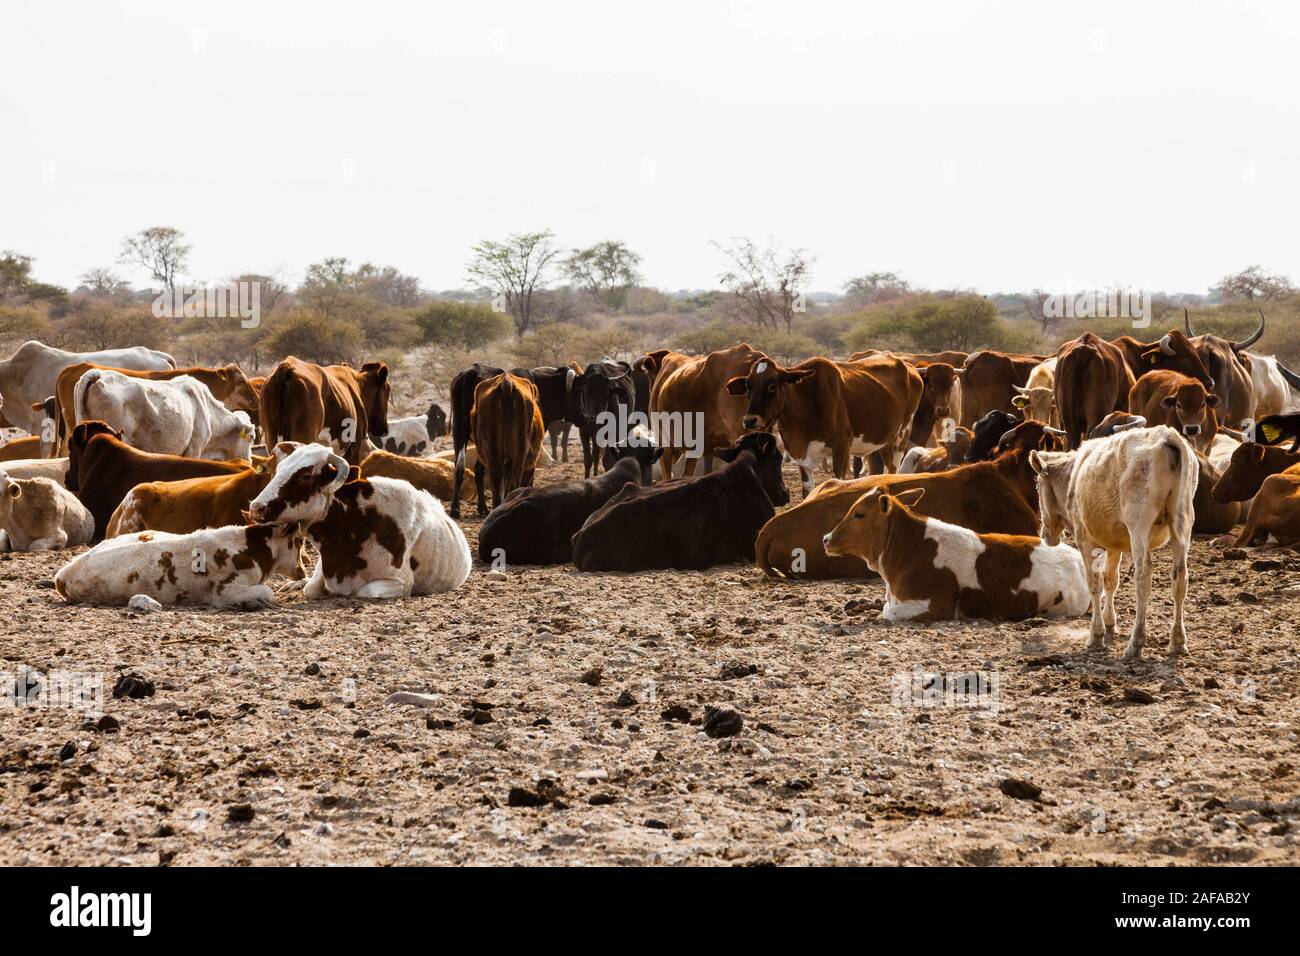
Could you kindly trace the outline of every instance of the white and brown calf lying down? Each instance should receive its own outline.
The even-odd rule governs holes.
[[[909,509],[926,493],[919,488],[890,495],[877,488],[863,495],[822,542],[827,553],[833,556],[850,554],[861,558],[885,580],[886,601],[881,618],[887,621],[936,621],[973,618],[1016,620],[1036,616],[1079,616],[1087,611],[1089,600],[1087,579],[1081,554],[1069,545],[1049,545],[1034,536],[980,534],[963,527],[919,515]]]
[[[330,594],[368,598],[393,598],[452,590],[464,583],[470,573],[471,557],[464,534],[434,497],[404,481],[387,478],[350,478],[348,462],[322,445],[283,443],[275,450],[280,460],[273,479],[249,505],[250,519],[257,522],[288,523],[304,522],[309,537],[321,555],[303,591],[305,598],[316,599]]]
[[[74,495],[57,482],[48,478],[11,478],[0,465],[0,552],[19,551],[52,550],[89,544],[93,538],[94,518]]]
[[[206,604],[218,607],[253,607],[274,605],[274,593],[266,582],[274,574],[293,575],[298,568],[304,536],[297,524],[216,527],[182,535],[147,531],[106,540],[66,564],[54,577],[55,592],[68,601],[124,606],[135,595],[144,594],[164,604]]]

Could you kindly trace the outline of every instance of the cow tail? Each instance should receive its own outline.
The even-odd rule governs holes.
[[[1058,411],[1071,448],[1078,448],[1082,440],[1086,438],[1089,425],[1086,412],[1090,373],[1094,365],[1100,361],[1100,356],[1096,348],[1089,344],[1082,344],[1071,350],[1069,363],[1066,373],[1069,377],[1069,391],[1062,394],[1068,399],[1065,403],[1057,402],[1061,406]]]
[[[97,384],[102,376],[102,370],[93,369],[86,372],[80,377],[74,389],[74,417],[77,422],[85,421],[90,417],[87,408],[87,396],[90,389]]]
[[[263,432],[263,443],[269,454],[276,444],[285,438],[282,432],[283,423],[281,417],[290,400],[289,389],[291,377],[285,368],[278,366],[264,384],[261,400],[261,424]]]

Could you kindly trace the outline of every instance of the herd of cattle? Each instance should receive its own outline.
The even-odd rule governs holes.
[[[30,341],[0,365],[0,424],[31,433],[0,446],[0,551],[93,546],[57,571],[54,590],[69,602],[124,604],[141,594],[163,603],[257,606],[275,603],[270,577],[286,574],[309,600],[331,595],[394,599],[458,588],[474,563],[458,519],[464,496],[485,516],[478,538],[479,559],[488,566],[571,563],[583,572],[698,568],[745,560],[780,578],[883,577],[886,620],[1079,616],[1092,609],[1090,649],[1114,636],[1122,555],[1131,555],[1137,609],[1126,657],[1142,653],[1155,549],[1170,544],[1173,555],[1171,654],[1184,650],[1188,552],[1193,532],[1219,534],[1235,545],[1300,543],[1300,414],[1287,414],[1300,378],[1276,360],[1247,351],[1266,330],[1262,312],[1257,332],[1241,343],[1194,333],[1189,318],[1153,342],[1084,334],[1051,354],[858,352],[843,362],[817,356],[788,368],[744,344],[699,357],[658,349],[634,361],[510,370],[474,364],[450,382],[450,415],[435,403],[424,416],[389,420],[389,368],[381,363],[321,367],[289,356],[264,379],[248,378],[238,367],[178,368],[170,355],[142,347],[75,354]],[[535,470],[568,446],[569,428],[577,428],[585,466],[582,480],[534,485]],[[791,509],[781,473],[786,458],[799,468],[804,500]],[[693,443],[655,423],[693,421]],[[306,541],[320,556],[309,573],[303,564]],[[607,438],[610,421],[640,423]],[[834,477],[814,485],[815,471],[826,464]],[[450,449],[434,451],[449,431]]]

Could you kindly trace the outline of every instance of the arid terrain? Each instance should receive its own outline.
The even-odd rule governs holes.
[[[104,718],[89,726],[77,709],[20,706],[0,709],[0,862],[7,864],[903,864],[1300,863],[1300,799],[1297,795],[1300,559],[1288,551],[1223,560],[1221,548],[1197,539],[1189,600],[1189,657],[1171,665],[1161,651],[1169,614],[1167,556],[1157,563],[1153,641],[1138,664],[1082,653],[1087,622],[889,626],[879,622],[879,581],[804,584],[767,581],[751,566],[733,565],[707,573],[579,574],[571,568],[511,569],[501,582],[478,567],[464,588],[450,595],[374,604],[350,599],[306,603],[293,591],[273,610],[243,613],[169,608],[151,615],[62,604],[48,584],[67,554],[0,555],[0,669],[103,673]],[[894,698],[918,670],[943,674],[984,673],[995,693],[975,708],[914,705]],[[744,720],[738,734],[712,738],[701,729],[706,707],[732,709]],[[153,696],[111,698],[124,673],[152,682]],[[1131,587],[1121,588],[1121,627],[1131,620]],[[543,482],[581,471],[572,464],[538,473]],[[402,690],[425,695],[415,704],[385,703]],[[473,548],[480,519],[465,522]]]

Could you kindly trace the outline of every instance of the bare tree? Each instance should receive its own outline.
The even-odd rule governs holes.
[[[553,233],[546,231],[513,234],[504,241],[484,240],[473,246],[473,258],[467,268],[467,276],[480,290],[494,296],[494,308],[509,312],[514,320],[517,339],[521,339],[531,326],[533,319],[534,293],[544,287],[546,272],[559,252],[553,241]]]
[[[1287,277],[1280,275],[1268,275],[1259,265],[1252,265],[1240,272],[1226,276],[1211,290],[1226,300],[1267,301],[1291,294],[1296,291],[1295,287]]]
[[[185,270],[191,246],[184,242],[184,234],[175,228],[158,226],[145,229],[136,235],[125,238],[119,262],[147,269],[153,279],[163,283],[169,293],[174,291],[177,277]]]
[[[614,310],[621,309],[626,301],[628,290],[641,280],[637,268],[642,258],[620,241],[606,240],[584,249],[573,249],[563,265],[565,274],[571,281],[587,290],[598,303]]]
[[[82,274],[80,278],[81,286],[76,290],[98,298],[119,300],[129,298],[131,291],[130,284],[119,278],[107,268],[93,268]]]
[[[731,294],[734,318],[749,324],[779,330],[783,324],[786,332],[791,330],[795,314],[804,311],[803,296],[813,259],[802,250],[783,250],[773,242],[763,249],[747,238],[733,237],[729,246],[713,243],[728,259],[732,265],[718,277]]]

